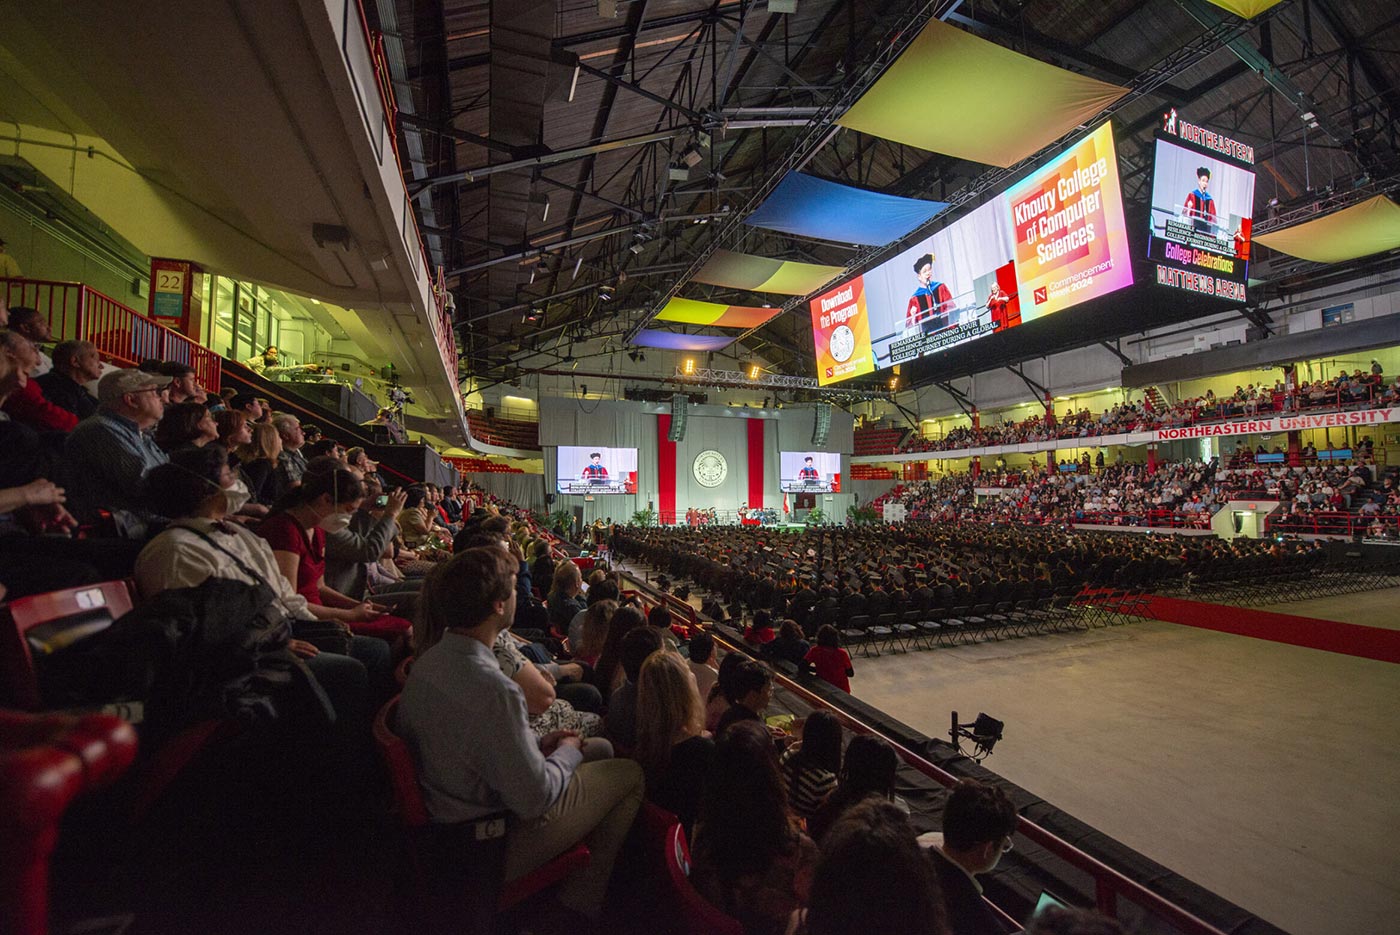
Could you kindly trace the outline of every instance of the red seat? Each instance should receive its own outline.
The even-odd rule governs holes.
[[[132,589],[126,581],[109,581],[19,598],[9,603],[0,627],[0,703],[35,712],[42,707],[33,654],[27,637],[45,624],[67,623],[74,634],[89,635],[107,627],[132,609]],[[230,720],[208,720],[191,725],[153,751],[139,773],[133,793],[131,819],[139,820],[184,770],[207,746],[238,731],[236,723]],[[52,642],[63,644],[62,636]]]
[[[34,628],[47,624],[67,622],[77,631],[87,634],[103,629],[132,609],[131,593],[125,581],[109,581],[14,599],[8,606],[9,625],[0,626],[0,693],[0,704],[30,711],[39,710],[41,702],[33,657],[27,637]]]
[[[373,726],[373,734],[389,775],[400,822],[409,834],[412,847],[410,859],[413,863],[414,884],[422,882],[426,868],[423,858],[431,821],[418,784],[415,766],[406,744],[393,730],[393,722],[399,699],[396,695],[386,703],[377,714]],[[524,876],[504,884],[496,901],[497,911],[504,912],[522,903],[525,899],[558,883],[587,865],[592,855],[586,845],[579,844]]]
[[[689,881],[690,855],[684,830],[676,816],[649,802],[644,802],[639,816],[648,857],[664,865],[664,885],[667,891],[657,902],[663,911],[672,912],[675,917],[658,921],[665,923],[664,930],[679,935],[743,935],[743,926],[736,920],[717,909],[704,898]]]
[[[42,935],[47,931],[49,859],[58,839],[60,821],[72,801],[87,791],[109,785],[130,766],[137,752],[137,736],[129,723],[108,715],[36,715],[0,710],[0,931],[14,935]]]

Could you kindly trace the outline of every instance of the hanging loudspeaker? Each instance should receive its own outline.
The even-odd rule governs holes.
[[[813,448],[822,448],[826,446],[829,434],[831,422],[831,406],[822,404],[815,409],[814,429],[811,443]]]
[[[668,441],[679,442],[684,440],[686,431],[687,407],[687,398],[685,394],[674,394],[671,401],[671,421],[668,436]]]

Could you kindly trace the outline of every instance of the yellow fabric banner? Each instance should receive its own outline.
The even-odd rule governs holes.
[[[1126,89],[1079,75],[1023,55],[934,19],[876,82],[837,122],[845,127],[923,149],[1007,168],[1089,121],[1126,93]]]
[[[1317,219],[1308,221],[1253,238],[1256,243],[1289,255],[1316,262],[1335,263],[1400,248],[1400,206],[1386,196],[1378,196],[1367,201]]]

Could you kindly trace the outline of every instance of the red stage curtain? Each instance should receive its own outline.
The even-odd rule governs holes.
[[[764,504],[765,478],[764,463],[764,443],[765,419],[747,419],[748,465],[748,505],[752,508],[762,508]]]
[[[658,501],[657,505],[658,521],[663,524],[676,522],[676,468],[677,456],[676,443],[668,440],[672,417],[668,414],[657,414]]]

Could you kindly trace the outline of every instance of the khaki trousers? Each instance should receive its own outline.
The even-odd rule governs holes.
[[[592,856],[587,867],[563,883],[559,897],[567,907],[595,919],[600,912],[615,859],[630,830],[645,793],[642,768],[632,760],[610,759],[581,763],[563,794],[548,812],[538,818],[515,825],[508,836],[504,879],[511,882],[533,871],[581,841],[588,845]]]

